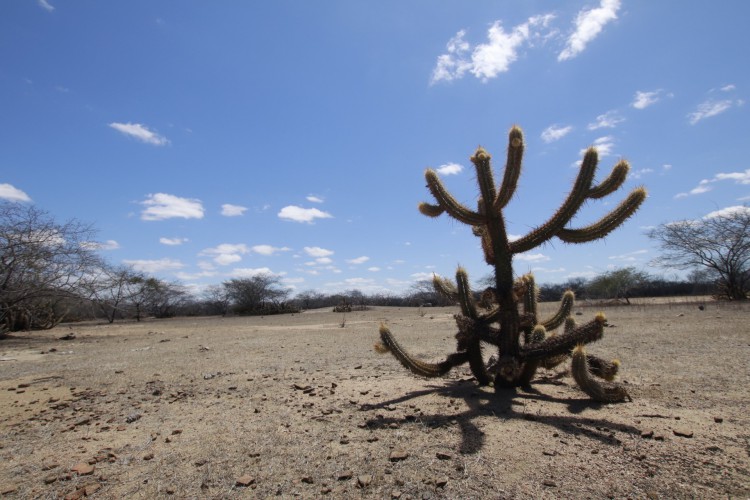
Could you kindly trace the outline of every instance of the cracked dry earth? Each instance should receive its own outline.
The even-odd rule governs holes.
[[[562,372],[539,371],[530,391],[499,391],[477,387],[466,368],[455,371],[445,378],[427,380],[410,375],[390,356],[373,353],[379,322],[386,321],[403,346],[424,359],[437,360],[454,350],[454,308],[379,308],[343,315],[325,311],[261,318],[186,318],[138,323],[77,324],[43,332],[14,334],[0,343],[0,482],[3,498],[360,498],[746,498],[750,496],[750,307],[710,303],[701,311],[695,305],[671,303],[602,308],[611,322],[603,340],[589,347],[591,353],[622,359],[622,376],[634,401],[604,406],[589,401]],[[577,306],[583,321],[598,309]]]

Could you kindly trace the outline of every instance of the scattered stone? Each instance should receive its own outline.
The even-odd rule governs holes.
[[[437,452],[436,454],[436,458],[437,458],[440,460],[448,460],[452,459],[452,455],[448,453],[442,452]]]
[[[365,488],[370,485],[373,479],[373,476],[369,474],[365,474],[363,475],[359,475],[357,478],[357,486],[360,488]]]
[[[174,429],[176,430],[172,430],[171,434],[174,435],[178,435],[182,433],[183,432],[182,429]]]
[[[90,483],[83,487],[85,496],[90,496],[97,492],[101,487],[101,485],[97,483]]]
[[[447,476],[443,476],[439,477],[434,480],[435,484],[436,487],[440,488],[444,488],[447,484],[449,480]]]
[[[45,484],[51,484],[58,480],[57,476],[51,475],[50,476],[46,476],[43,481],[44,481]]]
[[[715,416],[713,419],[715,423],[723,423],[723,418],[721,417]]]
[[[403,450],[393,450],[390,454],[388,459],[392,462],[402,461],[407,459],[409,457],[409,453]]]
[[[306,484],[312,484],[314,483],[314,479],[310,476],[305,476],[301,478],[301,481]]]
[[[673,434],[676,436],[688,438],[692,438],[694,436],[694,432],[691,430],[687,428],[681,427],[682,428],[677,428],[673,429]]]
[[[553,450],[551,451],[547,450],[543,450],[543,455],[548,456],[555,456],[557,453]]]
[[[170,495],[174,494],[176,490],[175,489],[174,487],[170,486],[165,489],[165,492]]]
[[[356,370],[362,369],[362,365],[361,364],[356,366],[353,368]]]
[[[76,334],[73,332],[71,332],[61,337],[59,337],[59,340],[72,340],[76,338]]]
[[[641,431],[641,437],[647,439],[653,438],[654,436],[654,431],[649,429],[647,430],[645,430]]]
[[[148,461],[152,460],[154,457],[154,453],[148,453],[143,456],[143,460]]]
[[[142,417],[142,415],[138,413],[132,413],[126,417],[126,423],[132,423],[138,420]]]
[[[348,480],[352,478],[354,473],[350,470],[346,470],[338,474],[337,478],[339,481]]]
[[[71,471],[76,473],[80,475],[89,475],[93,473],[95,469],[95,466],[84,462],[80,462],[73,467]]]
[[[557,483],[555,481],[547,479],[542,482],[543,485],[547,487],[557,487]]]
[[[239,487],[247,487],[255,483],[255,478],[251,476],[246,474],[237,479],[235,484]]]
[[[393,490],[391,493],[391,498],[394,499],[400,499],[402,495],[402,492],[398,490]]]

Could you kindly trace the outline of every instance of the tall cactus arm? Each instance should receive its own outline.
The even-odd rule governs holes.
[[[575,295],[571,290],[568,290],[563,293],[559,308],[553,316],[541,322],[548,332],[556,329],[564,322],[567,317],[569,317],[573,307]]]
[[[626,179],[630,168],[628,162],[624,160],[622,160],[615,166],[609,176],[603,181],[589,191],[588,198],[595,199],[599,199],[619,189]]]
[[[594,224],[580,229],[564,229],[558,232],[557,237],[567,243],[584,243],[605,237],[612,231],[618,227],[628,218],[633,215],[646,198],[647,194],[646,190],[642,187],[636,189],[617,207]]]
[[[524,361],[538,360],[568,353],[578,344],[586,344],[601,339],[603,335],[603,331],[606,320],[604,314],[600,313],[593,320],[561,335],[550,336],[542,342],[523,346],[520,350],[520,358]]]
[[[608,381],[612,381],[616,376],[619,370],[620,361],[616,359],[609,361],[603,359],[596,356],[587,354],[587,360],[590,372],[594,375]]]
[[[574,378],[581,389],[594,400],[607,403],[624,401],[626,399],[632,400],[626,390],[621,385],[609,382],[600,381],[594,378],[589,370],[588,359],[582,345],[580,345],[573,351],[572,358],[573,358],[571,371]]]
[[[418,206],[419,211],[424,215],[435,218],[443,214],[445,210],[441,207],[437,205],[433,205],[425,202],[421,202]]]
[[[470,286],[468,276],[464,268],[459,267],[456,273],[456,279],[459,304],[464,315],[472,319],[476,319],[478,315],[477,307]]]
[[[470,159],[475,167],[477,175],[477,181],[479,185],[481,198],[488,204],[492,204],[496,197],[494,179],[491,167],[491,156],[487,151],[480,147]]]
[[[435,274],[433,276],[433,288],[440,294],[454,302],[458,302],[458,292],[455,285],[451,281],[446,278],[443,278]]]
[[[425,173],[428,188],[437,201],[439,206],[445,210],[449,215],[461,222],[474,226],[479,225],[484,222],[484,217],[466,207],[453,198],[447,191],[442,184],[436,172],[428,168]]]
[[[586,153],[574,185],[568,196],[561,206],[549,220],[523,237],[510,243],[510,250],[514,254],[522,253],[542,245],[562,230],[577,212],[587,197],[595,174],[598,161],[598,154],[594,148],[589,148]]]
[[[438,377],[444,375],[453,368],[469,361],[469,357],[466,352],[459,352],[451,354],[443,361],[439,363],[429,363],[421,361],[413,357],[404,349],[400,345],[395,339],[390,331],[385,325],[381,324],[380,329],[381,342],[375,345],[375,350],[381,353],[389,352],[405,367],[414,373],[426,377]]]
[[[515,193],[522,166],[522,161],[524,149],[523,134],[519,127],[515,126],[509,131],[509,142],[504,177],[496,199],[494,205],[494,209],[498,212],[505,207]]]

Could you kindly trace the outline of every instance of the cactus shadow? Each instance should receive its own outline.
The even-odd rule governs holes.
[[[429,428],[458,427],[461,433],[460,454],[476,454],[486,445],[486,435],[477,424],[480,419],[495,418],[501,423],[516,420],[523,420],[555,429],[560,436],[584,436],[610,446],[620,446],[621,442],[614,433],[640,435],[640,430],[630,425],[618,423],[605,418],[594,418],[580,414],[588,409],[597,409],[607,406],[584,398],[561,398],[544,393],[533,387],[493,389],[479,386],[472,380],[453,380],[441,385],[432,385],[425,389],[407,392],[400,396],[371,405],[365,409],[372,411],[434,395],[441,396],[453,402],[446,405],[446,412],[423,413],[418,416],[390,417],[380,414],[366,421],[368,427],[386,427],[392,424],[418,423]],[[542,412],[536,407],[532,411],[527,405],[535,400],[565,407],[567,413],[558,415],[557,408],[547,409]],[[455,401],[463,399],[465,410],[455,411]]]

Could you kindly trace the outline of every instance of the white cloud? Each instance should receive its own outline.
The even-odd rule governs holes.
[[[643,109],[654,104],[660,100],[660,96],[661,90],[657,90],[655,91],[637,91],[631,106],[637,109]]]
[[[260,275],[265,275],[278,276],[281,274],[274,273],[267,267],[263,267],[259,268],[236,268],[231,271],[230,276],[236,278],[251,278]]]
[[[38,5],[49,12],[55,11],[55,7],[50,4],[47,0],[38,0]]]
[[[169,144],[169,140],[165,137],[160,135],[155,132],[150,130],[144,125],[136,123],[120,123],[114,122],[109,124],[110,127],[126,135],[145,143],[157,146],[163,146]]]
[[[602,128],[613,128],[625,120],[616,110],[611,110],[601,115],[597,116],[596,121],[587,125],[588,130],[596,130]]]
[[[291,250],[290,248],[286,247],[275,247],[270,245],[264,244],[259,245],[255,245],[250,249],[257,254],[269,256],[274,254],[278,252],[283,252]]]
[[[617,18],[617,12],[620,7],[620,0],[602,0],[599,7],[580,11],[575,21],[575,30],[568,39],[565,47],[558,57],[558,61],[562,61],[576,57],[580,53],[585,49],[587,45],[599,35],[606,24]]]
[[[347,260],[346,262],[350,264],[361,264],[371,259],[367,256],[360,256],[360,257],[352,259]]]
[[[631,252],[619,255],[608,256],[608,259],[612,260],[616,260],[629,262],[638,261],[638,256],[643,255],[648,253],[648,250],[641,249],[636,251]]]
[[[316,208],[304,208],[296,206],[285,206],[278,214],[279,218],[300,222],[311,223],[317,218],[332,218],[332,215]]]
[[[322,257],[326,257],[330,256],[334,254],[334,252],[320,247],[304,247],[303,251],[304,250],[309,256],[318,258]]]
[[[180,261],[167,258],[155,260],[123,260],[124,263],[133,267],[137,271],[143,272],[151,274],[160,272],[176,270],[185,267]]]
[[[459,164],[453,163],[447,163],[449,164],[444,164],[437,168],[436,172],[442,175],[455,175],[459,173],[463,170],[463,166]]]
[[[662,169],[665,171],[671,170],[673,166],[674,165],[668,164],[664,164],[663,166],[662,164]]]
[[[654,172],[654,170],[650,168],[643,168],[641,169],[635,170],[630,173],[631,178],[634,179],[639,179],[643,177],[643,176]]]
[[[221,215],[229,217],[237,216],[241,216],[249,209],[246,207],[237,205],[229,204],[223,204],[222,207]]]
[[[371,272],[379,272],[381,269],[379,267],[375,266],[371,267],[370,266],[367,270]]]
[[[734,180],[736,183],[745,185],[750,184],[750,169],[747,169],[743,172],[720,173],[715,176],[715,180]]]
[[[750,207],[744,206],[731,206],[715,211],[711,212],[704,217],[704,219],[729,216],[740,213],[746,213],[750,214]]]
[[[198,261],[197,266],[201,269],[205,271],[211,271],[215,269],[215,267],[211,262],[207,261]]]
[[[323,203],[324,201],[324,199],[320,197],[313,195],[309,195],[306,197],[307,201],[314,203]]]
[[[541,136],[542,140],[546,143],[550,143],[562,139],[566,135],[573,130],[573,126],[559,126],[555,124],[548,127],[542,132]]]
[[[203,219],[204,211],[201,200],[183,198],[168,194],[163,193],[147,194],[147,199],[140,203],[148,207],[141,213],[141,219],[150,221],[159,220],[163,220],[171,218],[183,218],[188,219],[192,218]]]
[[[611,155],[614,145],[614,140],[612,136],[602,136],[604,137],[597,138],[592,145],[597,151],[599,157],[602,158]],[[578,153],[582,156],[586,153],[587,149],[581,149]]]
[[[540,253],[534,254],[522,254],[515,255],[515,259],[528,262],[542,262],[549,261],[550,257]]]
[[[718,173],[711,179],[704,179],[700,181],[698,186],[694,188],[690,191],[685,193],[678,193],[674,198],[683,198],[692,195],[701,194],[712,190],[713,188],[712,184],[720,181],[729,180],[733,181],[737,184],[747,185],[750,184],[750,169],[747,169],[743,172]]]
[[[180,280],[187,281],[191,281],[209,277],[217,276],[217,273],[212,271],[200,271],[202,272],[193,273],[179,272],[174,275]]]
[[[693,125],[704,119],[718,115],[728,110],[734,106],[735,102],[731,100],[710,100],[710,99],[698,105],[697,110],[687,115],[688,117],[689,123]],[[741,106],[741,101],[737,101],[736,104]]]
[[[242,255],[249,253],[249,248],[244,244],[233,244],[226,243],[213,247],[202,250],[199,254],[201,256],[208,256],[212,257],[214,262],[219,265],[228,265],[238,262],[242,259]]]
[[[333,261],[331,258],[327,257],[321,257],[316,259],[315,258],[315,263],[323,265],[327,264],[331,264]]]
[[[484,81],[495,77],[499,74],[508,71],[510,64],[517,59],[519,49],[525,44],[531,45],[533,40],[543,36],[542,30],[546,28],[554,17],[552,14],[530,17],[526,22],[518,25],[508,32],[503,29],[501,21],[495,21],[490,27],[487,34],[488,42],[475,46],[469,58],[470,44],[464,40],[465,30],[459,31],[454,37],[450,39],[446,47],[447,53],[439,56],[432,75],[431,84],[442,80],[449,81],[462,78],[467,72]]]
[[[736,86],[733,84],[729,84],[720,88],[721,91],[726,92],[732,91],[736,89]]]
[[[174,238],[160,237],[159,242],[162,244],[172,246],[177,246],[187,242],[189,240],[186,238]]]
[[[83,247],[87,249],[96,251],[97,250],[115,250],[121,248],[118,242],[114,240],[108,240],[104,242],[86,242],[82,244],[82,248]]]
[[[0,186],[0,199],[7,200],[13,202],[30,202],[31,198],[23,191],[11,185],[12,184],[2,183]]]
[[[679,193],[673,197],[676,198],[682,198],[687,197],[693,195],[702,194],[710,191],[714,188],[709,184],[713,181],[706,179],[700,181],[699,185],[694,188],[688,192]]]

